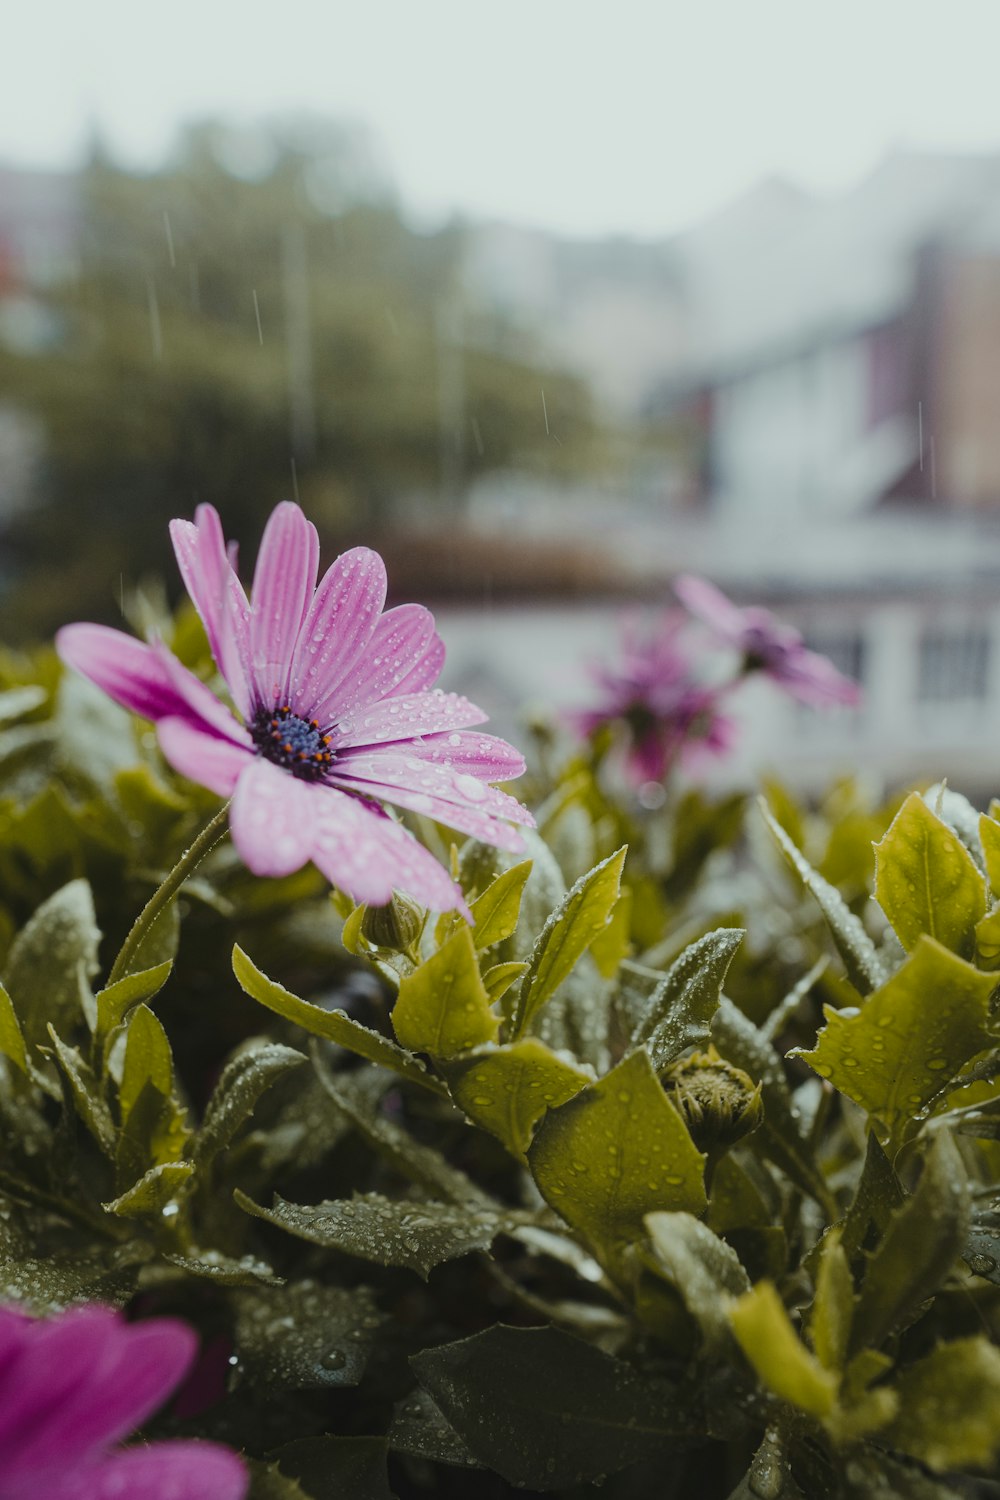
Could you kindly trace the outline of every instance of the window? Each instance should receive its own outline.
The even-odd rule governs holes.
[[[822,631],[811,631],[806,634],[805,643],[809,648],[828,658],[841,673],[858,684],[863,684],[865,675],[865,643],[861,634],[856,632]]]
[[[974,627],[961,629],[935,629],[926,631],[921,638],[919,652],[918,699],[923,702],[964,702],[985,700],[988,684],[990,642],[987,630]]]

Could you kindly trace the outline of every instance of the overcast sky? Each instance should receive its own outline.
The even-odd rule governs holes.
[[[99,123],[114,151],[128,164],[155,164],[165,153],[179,121],[208,113],[248,118],[299,108],[363,120],[377,130],[401,196],[424,219],[460,210],[584,234],[615,232],[654,237],[691,223],[773,173],[821,193],[849,187],[893,145],[968,151],[1000,150],[1000,0],[688,0],[349,0],[166,0],[20,0],[5,12],[0,90],[0,161],[63,166],[77,158],[89,124]]]

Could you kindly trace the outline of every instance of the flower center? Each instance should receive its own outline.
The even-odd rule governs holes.
[[[286,705],[270,710],[263,706],[259,707],[249,728],[258,753],[301,779],[313,781],[323,779],[333,759],[333,754],[329,748],[331,736],[322,732],[319,722],[315,720],[308,721],[296,714]]]

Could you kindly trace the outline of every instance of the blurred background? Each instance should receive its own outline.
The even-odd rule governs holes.
[[[508,730],[525,700],[554,708],[587,699],[586,659],[613,656],[620,608],[667,603],[676,572],[703,572],[741,601],[770,605],[865,687],[865,707],[822,717],[762,695],[723,778],[773,764],[807,787],[857,762],[895,781],[943,774],[968,792],[997,791],[1000,736],[1000,99],[993,76],[1000,21],[992,0],[958,0],[930,26],[913,6],[847,0],[831,12],[795,4],[509,3],[287,3],[278,9],[179,1],[167,9],[66,1],[7,18],[0,120],[0,637],[12,644],[45,636],[66,619],[120,620],[126,594],[155,577],[176,588],[165,522],[211,500],[250,561],[267,512],[282,497],[300,498],[332,551],[362,541],[386,555],[394,597],[434,606],[450,651],[444,685],[470,693]]]

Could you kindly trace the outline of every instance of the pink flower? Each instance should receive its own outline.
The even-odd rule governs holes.
[[[229,828],[245,865],[259,875],[285,876],[310,861],[355,900],[385,905],[398,887],[435,910],[466,909],[461,893],[435,858],[383,809],[383,801],[430,816],[485,842],[518,851],[524,843],[510,823],[533,825],[531,815],[515,800],[488,783],[521,775],[524,758],[503,740],[469,730],[487,717],[464,697],[431,689],[441,670],[445,653],[429,610],[411,603],[382,613],[386,592],[385,566],[376,552],[356,547],[334,561],[317,585],[319,538],[297,505],[284,501],[271,515],[262,539],[249,602],[237,577],[214,507],[199,506],[194,523],[176,519],[170,529],[178,564],[240,719],[160,643],[145,644],[110,628],[89,624],[69,625],[56,638],[61,657],[129,709],[155,721],[162,750],[175,769],[224,797],[232,797]]]
[[[597,666],[591,673],[604,698],[596,708],[574,712],[569,718],[579,732],[589,735],[609,723],[622,722],[629,733],[625,766],[636,783],[662,780],[678,761],[692,762],[700,756],[724,753],[730,748],[736,725],[718,711],[720,692],[697,684],[691,673],[691,665],[679,642],[682,622],[676,611],[667,611],[645,631],[635,616],[625,616],[621,627],[622,659],[617,667]]]
[[[781,622],[766,609],[755,607],[740,609],[707,580],[686,574],[674,581],[675,592],[690,613],[707,624],[718,637],[742,653],[744,673],[761,671],[785,688],[791,696],[814,706],[833,704],[857,705],[862,697],[858,685],[839,672],[827,658],[806,648],[799,633]]]
[[[242,1463],[229,1449],[207,1442],[171,1441],[120,1449],[115,1446],[158,1407],[183,1376],[195,1356],[196,1337],[184,1324],[163,1318],[129,1325],[110,1307],[78,1306],[50,1319],[37,1320],[12,1307],[0,1308],[0,1500],[242,1500],[249,1482]]]

